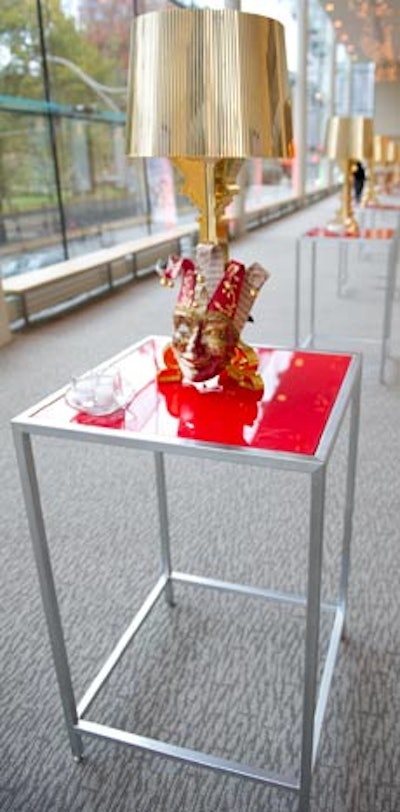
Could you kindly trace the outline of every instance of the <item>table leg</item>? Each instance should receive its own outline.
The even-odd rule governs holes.
[[[168,512],[167,505],[165,481],[164,456],[162,452],[154,452],[156,471],[157,496],[159,516],[160,531],[161,553],[162,573],[168,576],[168,580],[165,587],[165,592],[168,603],[172,606],[174,605],[174,599],[171,575],[172,571],[170,550]]]
[[[337,294],[338,298],[342,298],[344,294],[343,287],[348,281],[348,265],[347,244],[343,243],[345,242],[340,240],[339,245],[338,270],[337,281]]]
[[[310,796],[312,771],[315,758],[314,747],[314,716],[316,704],[316,699],[319,641],[320,604],[324,514],[325,482],[325,469],[323,465],[311,475],[310,539],[309,544],[307,599],[305,656],[305,665],[302,730],[301,764],[299,812],[308,812]]]
[[[58,603],[53,575],[40,499],[39,489],[30,436],[26,433],[14,428],[14,439],[20,476],[39,580],[42,600],[45,614],[64,715],[68,732],[73,756],[77,760],[81,760],[83,753],[81,738],[74,728],[77,722],[77,712]]]
[[[294,326],[294,346],[298,348],[300,340],[300,275],[301,253],[301,238],[298,238],[296,242],[295,253],[295,303]]]
[[[339,605],[343,611],[344,622],[342,632],[342,638],[346,638],[346,618],[348,585],[350,564],[350,545],[352,533],[352,521],[353,517],[355,484],[359,427],[360,396],[361,390],[361,366],[355,383],[351,405],[348,445],[347,470],[343,536],[341,567],[341,573],[339,587]]]
[[[385,291],[384,313],[382,334],[380,368],[379,377],[380,383],[385,384],[385,365],[387,356],[388,344],[391,334],[393,305],[395,294],[396,272],[397,259],[398,249],[397,238],[392,240],[389,250]]]
[[[311,286],[310,309],[310,337],[309,346],[313,347],[314,345],[316,310],[316,273],[317,251],[317,244],[313,240],[311,248]]]

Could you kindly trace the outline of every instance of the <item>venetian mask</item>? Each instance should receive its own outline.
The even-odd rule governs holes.
[[[200,314],[195,311],[184,314],[178,311],[174,315],[174,329],[172,339],[172,343],[178,359],[180,367],[185,378],[190,381],[197,382],[208,380],[222,372],[232,358],[238,338],[238,334],[232,322],[223,315],[215,312]]]
[[[241,263],[231,260],[225,264],[221,247],[213,244],[200,244],[197,248],[195,261],[171,257],[162,277],[163,284],[172,284],[179,274],[182,278],[180,290],[174,312],[173,323],[172,348],[182,377],[194,383],[210,380],[228,368],[240,341],[240,333],[247,319],[255,297],[269,274],[256,264],[247,269]],[[167,361],[167,366],[172,367],[173,363]]]

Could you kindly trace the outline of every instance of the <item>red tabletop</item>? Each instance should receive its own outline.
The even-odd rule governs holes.
[[[348,233],[344,231],[339,231],[331,230],[326,227],[313,227],[306,232],[305,236],[323,238],[337,238],[353,240],[362,239],[391,239],[394,235],[394,228],[361,228],[357,234]]]
[[[158,385],[157,372],[163,367],[162,352],[168,340],[164,337],[152,337],[111,362],[133,383],[134,395],[127,408],[105,417],[97,417],[77,412],[66,403],[64,394],[60,394],[30,413],[30,419],[43,425],[71,429],[84,426],[110,429],[116,432],[127,431],[144,439],[165,438],[175,439],[179,443],[180,438],[221,444],[311,455],[315,453],[351,361],[352,355],[256,347],[259,358],[259,371],[264,383],[263,393],[254,393],[238,387],[228,390],[220,389],[215,381],[200,385],[186,383]]]
[[[388,203],[368,203],[366,206],[367,209],[379,210],[383,210],[396,211],[400,212],[400,204]]]

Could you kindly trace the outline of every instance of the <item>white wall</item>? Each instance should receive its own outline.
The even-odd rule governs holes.
[[[400,137],[400,82],[377,82],[375,86],[375,114],[374,129],[376,133],[396,137]]]

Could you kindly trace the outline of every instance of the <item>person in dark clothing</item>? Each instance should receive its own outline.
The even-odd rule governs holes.
[[[356,203],[359,203],[361,200],[365,179],[365,171],[363,166],[361,162],[357,160],[355,168],[353,171],[353,179],[355,199]]]

